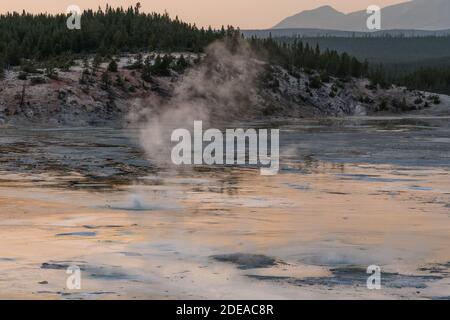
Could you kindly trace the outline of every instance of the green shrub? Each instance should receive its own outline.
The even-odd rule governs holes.
[[[117,62],[113,59],[112,59],[107,68],[108,71],[113,72],[117,72],[118,70],[118,66]]]
[[[19,71],[18,78],[20,80],[27,80],[28,76],[29,75],[25,72],[21,71],[20,73]]]
[[[433,95],[432,94],[431,99],[433,103],[433,104],[438,105],[441,103],[441,100],[439,96],[437,95]]]
[[[320,75],[320,80],[324,83],[329,83],[330,81],[330,77],[328,73],[326,72],[322,72]]]
[[[124,82],[121,76],[119,75],[116,76],[116,80],[115,82],[118,87],[122,87],[124,86]]]
[[[24,73],[33,74],[40,73],[42,72],[38,71],[32,61],[27,60],[23,60],[20,67],[21,71],[26,72]]]
[[[388,104],[386,100],[382,100],[379,106],[379,111],[387,111],[388,109]]]
[[[45,70],[45,75],[49,78],[54,80],[58,79],[58,74],[56,70],[53,66],[47,66],[47,68]]]
[[[322,83],[321,79],[317,76],[313,76],[315,77],[311,77],[310,80],[309,86],[312,88],[317,89],[321,88],[323,84]]]
[[[30,80],[31,85],[35,85],[42,84],[46,83],[45,78],[44,78],[40,76],[34,76],[36,77],[31,77]]]

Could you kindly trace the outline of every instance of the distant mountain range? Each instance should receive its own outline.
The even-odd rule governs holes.
[[[388,36],[397,37],[422,37],[435,36],[439,37],[446,36],[450,36],[450,29],[433,31],[429,30],[411,30],[401,29],[385,30],[372,32],[346,31],[322,29],[296,28],[291,28],[287,29],[266,29],[242,30],[243,35],[248,38],[254,36],[258,38],[265,38],[272,37],[276,38],[283,37],[301,37],[305,38],[324,37],[342,37],[346,38],[353,37],[367,37],[370,33],[370,37],[384,37]]]
[[[450,29],[450,0],[414,0],[382,8],[381,13],[381,26],[382,30],[402,29],[407,30],[439,30]],[[367,29],[366,22],[369,15],[365,10],[345,14],[336,10],[330,6],[323,6],[316,9],[301,12],[285,19],[272,28],[275,29],[294,29],[298,28],[334,30],[362,32],[371,31]]]

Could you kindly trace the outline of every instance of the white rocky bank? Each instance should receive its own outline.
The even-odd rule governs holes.
[[[101,78],[107,67],[106,63],[101,64],[99,68],[86,77],[84,82],[79,82],[83,72],[81,60],[68,71],[57,70],[58,78],[51,79],[42,74],[29,74],[26,80],[19,80],[20,70],[7,70],[4,77],[0,82],[0,124],[4,126],[31,123],[53,126],[66,125],[116,125],[125,124],[130,121],[129,113],[137,101],[162,100],[170,99],[172,93],[183,76],[174,71],[170,77],[153,77],[151,82],[143,81],[139,71],[126,69],[126,65],[133,61],[136,56],[126,55],[118,59],[119,72],[108,72],[111,84],[106,88]],[[389,89],[371,87],[367,79],[349,79],[345,81],[331,77],[322,81],[315,81],[321,77],[315,72],[306,73],[302,70],[290,73],[279,67],[269,67],[255,85],[256,89],[248,94],[259,96],[248,98],[252,105],[246,106],[244,117],[255,118],[274,117],[332,117],[397,114],[401,113],[443,116],[450,115],[450,97],[417,91],[410,91],[403,88],[394,86]],[[187,53],[183,55],[193,64],[202,57]],[[171,54],[177,58],[181,53]]]

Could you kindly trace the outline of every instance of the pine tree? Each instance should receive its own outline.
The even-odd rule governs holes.
[[[103,90],[109,90],[110,88],[111,82],[110,77],[108,71],[104,71],[102,74],[101,79],[101,86]]]
[[[118,66],[116,61],[114,60],[116,59],[112,59],[108,66],[107,70],[111,72],[115,72],[114,73],[118,71]]]
[[[5,60],[4,56],[0,54],[0,79],[3,79],[4,75],[5,61]]]
[[[175,69],[180,72],[182,72],[191,65],[190,64],[185,58],[184,55],[181,55],[178,59],[176,63],[176,65]]]
[[[145,81],[147,82],[151,82],[152,80],[152,67],[151,58],[148,56],[145,60],[143,65],[142,68],[141,78]]]
[[[101,55],[97,53],[94,58],[92,64],[92,69],[94,73],[95,73],[100,66],[101,62],[102,64],[103,59]]]

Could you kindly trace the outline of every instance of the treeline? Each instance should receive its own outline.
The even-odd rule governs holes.
[[[369,65],[367,61],[362,62],[346,53],[339,54],[337,51],[327,49],[322,52],[318,44],[314,47],[297,39],[289,43],[277,41],[271,38],[259,39],[252,37],[249,40],[253,49],[263,54],[269,62],[280,65],[288,70],[295,68],[311,69],[318,70],[333,76],[344,78],[349,77],[359,77],[367,75],[369,70]]]
[[[338,51],[340,53],[345,52],[362,60],[367,58],[370,64],[376,64],[380,63],[387,64],[407,64],[413,64],[422,61],[446,58],[450,58],[450,35],[445,36],[419,36],[413,37],[391,36],[379,37],[381,36],[371,37],[368,36],[362,37],[280,37],[275,39],[281,42],[291,43],[300,38],[303,43],[307,43],[311,46],[319,45],[323,49],[327,48]]]
[[[122,8],[113,8],[107,5],[105,10],[86,10],[81,15],[81,30],[68,30],[66,23],[68,15],[30,14],[25,12],[0,15],[0,70],[5,66],[16,66],[21,65],[23,70],[32,69],[27,61],[47,61],[50,68],[68,69],[73,62],[74,56],[83,56],[94,53],[100,57],[109,57],[121,52],[164,51],[168,52],[179,51],[200,52],[213,41],[224,38],[240,40],[241,32],[231,26],[218,30],[198,28],[194,25],[183,22],[177,18],[171,19],[168,14],[144,13],[140,11],[140,6],[138,2],[134,7]],[[287,69],[299,68],[318,69],[335,76],[342,77],[352,76],[357,77],[367,74],[368,65],[345,53],[340,54],[333,50],[320,51],[319,46],[313,47],[298,40],[288,44],[269,39],[259,39],[253,38],[248,40],[255,51],[266,58],[269,62],[281,65]]]
[[[425,91],[429,91],[437,93],[447,94],[450,95],[450,67],[438,69],[436,68],[422,68],[404,76],[394,77],[387,81],[389,81],[403,85],[409,88],[417,89]]]
[[[285,43],[289,46],[295,45],[301,39],[303,46],[313,47],[318,46],[326,50],[336,50],[339,55],[345,52],[359,59],[367,59],[370,65],[365,75],[375,84],[379,84],[383,87],[388,87],[392,84],[402,85],[408,88],[446,94],[450,94],[450,36],[402,37],[387,36],[389,37],[309,37],[302,38],[294,37],[284,37],[274,38],[277,42]]]
[[[82,13],[80,30],[69,30],[66,25],[67,15],[31,14],[23,12],[0,15],[0,77],[5,67],[21,65],[24,72],[31,68],[27,61],[44,61],[53,60],[48,65],[49,75],[54,67],[69,67],[77,55],[81,57],[94,53],[102,58],[123,52],[160,51],[172,52],[177,51],[202,52],[206,46],[216,40],[225,38],[240,39],[241,35],[239,29],[230,28],[218,30],[199,28],[194,25],[170,18],[168,14],[144,13],[140,11],[140,3],[125,9],[106,6],[106,9],[87,10]],[[329,43],[324,45],[321,51],[318,39],[282,38],[270,38],[260,39],[253,37],[247,39],[254,50],[272,63],[280,65],[291,71],[297,68],[308,70],[319,70],[324,77],[329,75],[342,78],[366,76],[373,82],[386,87],[393,83],[406,86],[410,88],[450,94],[450,67],[425,66],[412,72],[400,73],[385,64],[380,66],[361,60],[360,53],[345,40],[341,46],[351,49],[355,56],[340,51],[338,44],[343,39],[326,39],[322,41],[335,41],[336,49],[327,47]],[[386,45],[382,48],[389,52],[389,46],[397,48],[394,55],[399,56],[404,55],[394,39],[377,39],[362,52],[368,55],[372,50],[375,52],[374,44],[381,42]],[[449,37],[443,37],[438,40],[432,39],[433,48],[432,53],[449,47]],[[412,49],[426,45],[427,38],[422,38],[413,43]],[[362,41],[371,43],[371,39],[350,39],[354,41]],[[168,61],[161,61],[163,66]]]
[[[426,91],[450,95],[450,67],[442,66],[438,68],[433,66],[427,67],[422,67],[407,73],[396,72],[389,67],[382,64],[371,66],[369,73],[369,78],[373,84],[377,84],[382,87],[386,88],[394,84],[407,87],[408,89]]]
[[[81,14],[81,30],[69,30],[66,25],[67,15],[63,14],[55,15],[43,14],[35,15],[27,13],[11,13],[0,15],[0,64],[12,66],[19,65],[22,59],[42,60],[66,54],[76,54],[99,53],[103,55],[112,54],[120,52],[133,52],[145,50],[178,51],[186,51],[199,52],[211,42],[224,36],[231,30],[218,30],[198,28],[194,25],[183,22],[177,18],[171,19],[168,14],[148,13],[140,12],[140,3],[126,9],[107,6],[105,10],[99,8],[97,11],[87,10]]]

